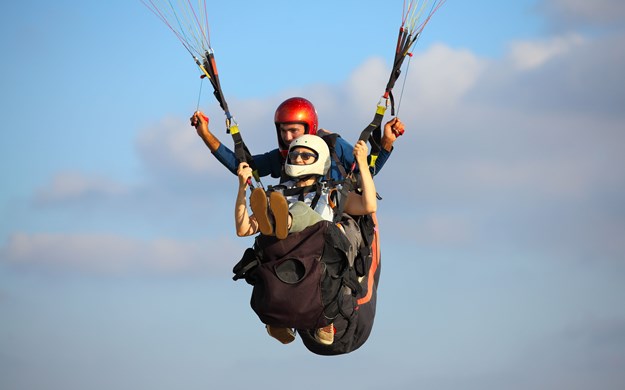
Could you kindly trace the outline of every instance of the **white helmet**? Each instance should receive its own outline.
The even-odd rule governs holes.
[[[315,175],[324,176],[329,169],[331,164],[329,148],[326,143],[321,137],[314,135],[304,134],[291,142],[289,146],[289,153],[296,147],[303,147],[314,151],[318,157],[314,163],[306,165],[301,165],[291,164],[288,155],[285,164],[285,173],[289,176],[295,178],[304,176]]]

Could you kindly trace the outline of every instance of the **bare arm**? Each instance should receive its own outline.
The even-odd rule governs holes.
[[[354,148],[354,155],[360,171],[361,178],[362,194],[360,195],[353,192],[348,193],[344,211],[353,215],[364,215],[372,213],[377,210],[377,200],[374,182],[368,167],[367,160],[368,149],[364,141],[358,141]]]
[[[252,171],[247,163],[240,163],[237,173],[239,180],[239,184],[235,207],[235,225],[237,236],[242,237],[253,235],[259,231],[258,224],[254,216],[254,215],[249,216],[246,200],[246,192],[248,179],[252,177]]]
[[[196,111],[190,119],[191,125],[196,128],[197,133],[202,139],[211,152],[215,152],[219,147],[221,143],[210,131],[208,125],[208,117],[204,115],[201,111]]]

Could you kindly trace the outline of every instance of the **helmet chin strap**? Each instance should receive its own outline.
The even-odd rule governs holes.
[[[317,182],[320,178],[324,177],[321,175],[314,174],[310,174],[308,175],[301,176],[294,178],[292,178],[298,181],[306,181],[310,179],[315,178]]]

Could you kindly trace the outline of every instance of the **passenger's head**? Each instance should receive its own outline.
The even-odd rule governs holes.
[[[274,120],[276,127],[278,138],[279,149],[285,158],[290,144],[295,139],[305,134],[315,135],[317,133],[318,119],[316,111],[312,103],[306,99],[299,97],[294,97],[286,100],[278,106],[275,113]]]
[[[325,141],[321,138],[315,135],[305,134],[292,141],[288,151],[288,156],[285,163],[285,173],[292,178],[300,178],[315,175],[322,176],[326,174],[330,167],[330,156],[329,149]]]

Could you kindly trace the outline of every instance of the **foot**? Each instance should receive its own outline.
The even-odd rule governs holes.
[[[268,208],[267,197],[265,192],[262,188],[258,187],[252,190],[250,197],[250,206],[255,217],[258,223],[260,232],[265,235],[273,235],[273,227],[268,214]]]
[[[292,328],[280,327],[273,327],[267,324],[266,327],[268,334],[279,341],[284,344],[288,344],[292,342],[295,338],[295,333]]]
[[[324,345],[329,345],[333,344],[334,340],[334,336],[335,330],[333,324],[331,324],[327,326],[322,328],[317,329],[315,333],[315,340]]]
[[[274,218],[275,224],[275,234],[278,239],[285,239],[288,235],[288,227],[289,211],[288,204],[285,198],[281,193],[277,192],[270,192],[270,207]]]

